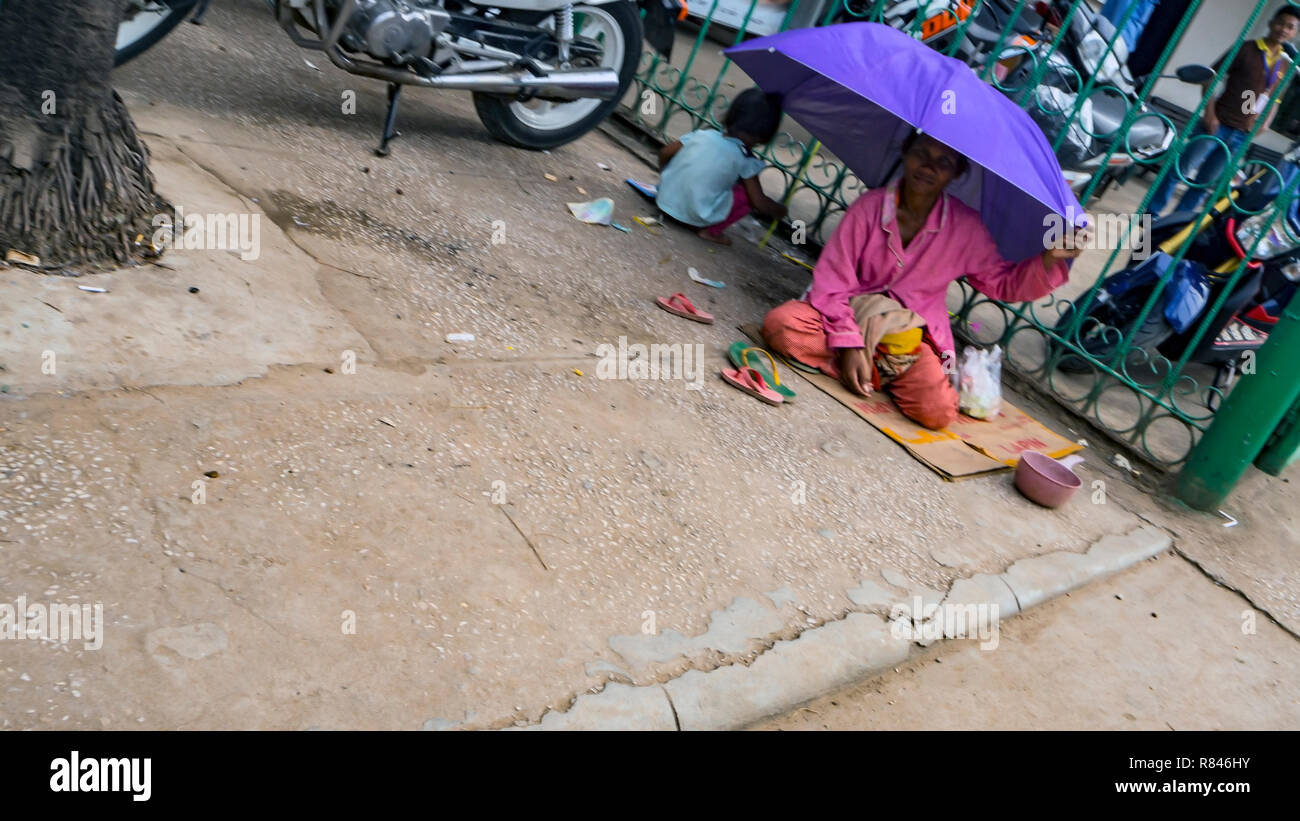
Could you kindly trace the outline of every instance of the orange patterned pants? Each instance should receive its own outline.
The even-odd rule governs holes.
[[[958,397],[934,349],[928,343],[921,346],[920,357],[909,369],[886,387],[901,412],[909,418],[930,429],[941,429],[954,422],[958,414]],[[792,300],[775,308],[766,316],[762,328],[763,337],[772,350],[838,378],[837,352],[828,347],[821,314],[807,302]]]

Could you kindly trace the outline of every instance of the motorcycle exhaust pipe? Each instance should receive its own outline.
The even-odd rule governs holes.
[[[324,52],[336,66],[350,73],[396,83],[436,88],[499,94],[527,94],[547,99],[573,100],[586,98],[613,99],[618,95],[619,77],[612,68],[555,70],[543,75],[535,75],[521,70],[515,73],[491,72],[426,76],[391,67],[354,59],[343,53],[338,43],[344,27],[356,9],[356,0],[345,0],[322,40],[312,41],[302,37],[297,31],[292,8],[283,0],[279,0],[279,21],[296,44]],[[314,0],[318,30],[322,30],[327,19],[323,0]]]
[[[541,98],[571,100],[587,98],[614,99],[618,94],[619,77],[613,69],[594,69],[555,70],[543,76],[536,76],[522,72],[517,74],[500,72],[473,74],[447,74],[426,78],[413,78],[416,84],[437,88],[504,94],[531,94]]]

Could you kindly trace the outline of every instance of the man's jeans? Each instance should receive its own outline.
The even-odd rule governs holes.
[[[1120,34],[1130,53],[1135,50],[1143,30],[1153,14],[1155,9],[1158,4],[1157,0],[1108,0],[1099,13],[1117,27],[1130,6],[1137,4],[1138,8],[1129,19],[1127,24]]]
[[[1189,179],[1197,183],[1211,183],[1209,188],[1189,188],[1177,205],[1175,211],[1198,210],[1225,167],[1230,155],[1210,139],[1199,139],[1185,149],[1177,167]],[[1148,209],[1151,214],[1159,216],[1164,209],[1178,180],[1175,169],[1170,169],[1169,174],[1154,194]],[[1248,132],[1226,126],[1220,125],[1215,135],[1226,144],[1228,152],[1234,153],[1248,140]],[[1198,122],[1190,139],[1208,134],[1203,122]]]

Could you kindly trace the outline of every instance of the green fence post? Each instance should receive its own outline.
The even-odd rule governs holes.
[[[1244,376],[1223,402],[1212,423],[1195,447],[1178,477],[1177,494],[1182,501],[1197,510],[1213,510],[1219,507],[1248,467],[1260,454],[1271,436],[1300,397],[1300,308],[1294,300],[1285,310],[1266,343],[1257,353],[1255,373]]]
[[[1297,401],[1286,415],[1285,419],[1263,450],[1255,463],[1257,468],[1274,476],[1279,476],[1285,468],[1300,458],[1300,401]]]

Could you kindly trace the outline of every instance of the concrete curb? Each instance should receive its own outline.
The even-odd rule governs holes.
[[[664,685],[678,716],[680,730],[729,729],[744,726],[898,664],[909,655],[909,641],[894,637],[883,620],[872,614],[852,613],[845,619],[808,630],[792,641],[778,641],[749,666],[731,665],[705,673],[694,669]]]
[[[524,728],[508,728],[532,730],[671,730],[678,729],[672,706],[660,685],[639,686],[610,682],[600,693],[579,696],[570,710],[564,713],[552,712],[545,715],[539,724]]]
[[[853,612],[847,618],[805,631],[793,640],[777,642],[748,666],[733,664],[705,673],[694,669],[662,685],[634,686],[611,682],[599,693],[580,696],[568,713],[547,713],[539,725],[528,728],[546,730],[724,730],[744,727],[896,666],[911,654],[913,641],[895,637],[886,622],[876,615]],[[1014,614],[1129,567],[1173,546],[1168,533],[1146,524],[1125,535],[1104,537],[1083,553],[1057,552],[1015,562],[1002,574],[976,576],[956,581],[943,601],[954,604],[997,603],[1000,615]]]
[[[1144,526],[1123,536],[1108,536],[1097,542],[1083,554],[1060,552],[1018,561],[1012,565],[1000,576],[1013,591],[1022,610],[1075,589],[1091,581],[1102,578],[1157,554],[1172,546],[1172,540],[1166,532],[1149,525]]]

